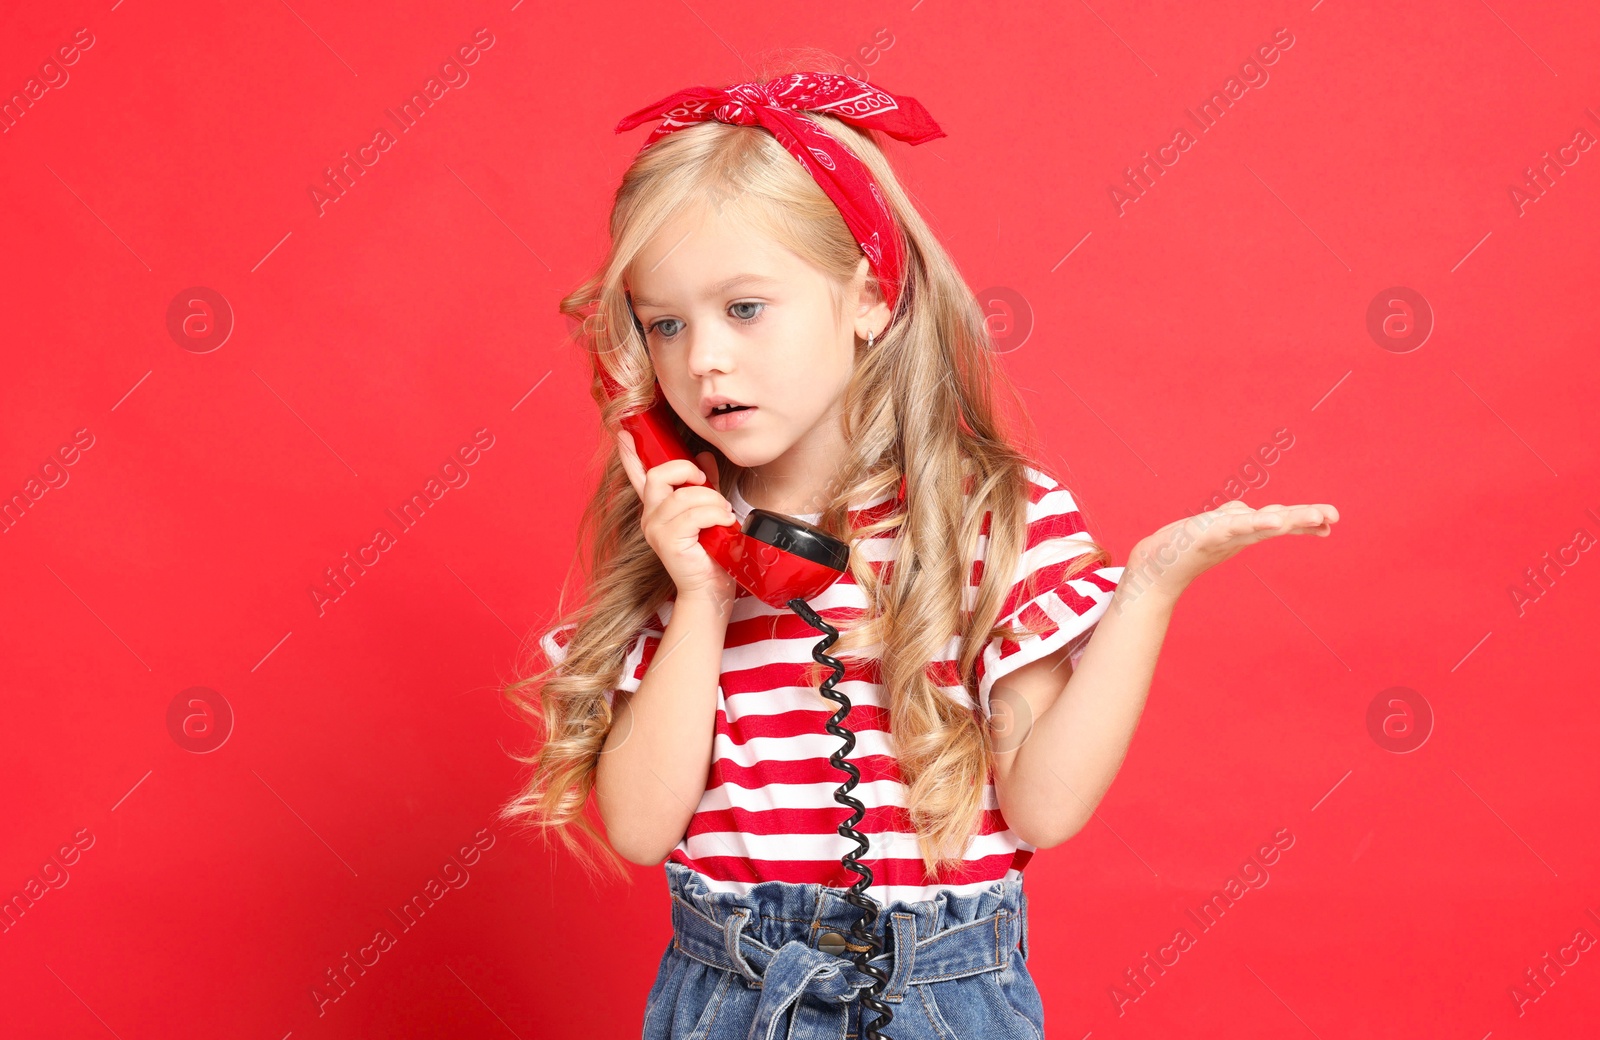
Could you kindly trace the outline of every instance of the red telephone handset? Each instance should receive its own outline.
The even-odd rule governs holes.
[[[791,599],[810,600],[833,584],[848,569],[849,545],[811,524],[785,515],[761,509],[752,509],[741,528],[726,526],[702,527],[698,539],[709,555],[733,577],[739,585],[770,606],[781,609],[789,607]],[[640,460],[646,471],[673,459],[692,459],[673,423],[673,414],[657,383],[655,400],[647,410],[626,416],[621,424],[632,436]],[[609,397],[615,397],[620,388],[602,372],[600,377]]]

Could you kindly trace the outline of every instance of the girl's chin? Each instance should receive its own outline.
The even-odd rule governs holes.
[[[725,440],[733,440],[737,442],[739,438],[720,438],[713,442],[730,463],[743,469],[752,469],[768,464],[781,456],[785,452],[775,449],[771,444],[749,443],[726,444]]]

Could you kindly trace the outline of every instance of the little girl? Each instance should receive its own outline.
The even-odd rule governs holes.
[[[1241,500],[1167,526],[1135,545],[1123,569],[1091,537],[1071,494],[1001,421],[997,394],[1019,404],[994,357],[981,308],[891,170],[880,134],[917,144],[943,135],[921,104],[843,75],[804,71],[724,88],[693,87],[629,117],[617,130],[664,118],[624,175],[610,218],[612,247],[600,271],[562,302],[598,372],[626,389],[614,399],[593,387],[607,430],[663,394],[696,458],[644,469],[626,431],[608,439],[604,477],[583,518],[591,574],[584,604],[539,640],[549,665],[507,688],[543,736],[527,788],[502,811],[552,831],[589,867],[600,865],[570,829],[594,839],[608,868],[665,863],[674,933],[645,1004],[643,1038],[1041,1038],[1044,1008],[1030,973],[1022,869],[1035,850],[1063,843],[1085,824],[1116,774],[1141,712],[1176,597],[1199,574],[1254,542],[1285,533],[1328,535],[1339,516],[1330,504],[1249,508]],[[876,915],[867,945],[851,940],[862,911],[843,896],[859,877],[840,863],[858,844],[839,832],[853,812],[834,798],[847,776],[828,761],[842,743],[823,726],[839,707],[819,694],[818,631],[742,589],[698,544],[702,528],[742,522],[752,507],[790,515],[850,543],[848,572],[808,605],[840,632],[828,653],[842,661],[858,785]],[[873,982],[851,959],[871,949],[887,1014],[864,1007]],[[592,793],[606,830],[604,841],[583,813]]]

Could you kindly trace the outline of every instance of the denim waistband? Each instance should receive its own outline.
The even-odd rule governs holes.
[[[762,989],[751,1037],[772,1038],[785,1013],[803,998],[838,1021],[832,1035],[843,1035],[849,1003],[873,981],[849,959],[864,947],[854,942],[850,930],[862,912],[843,897],[848,890],[816,884],[759,883],[746,894],[712,891],[699,873],[670,859],[665,865],[672,900],[673,947],[695,960],[742,976],[752,988]],[[929,900],[893,903],[882,909],[871,930],[884,949],[869,962],[889,975],[881,999],[890,1004],[903,1001],[908,987],[1004,969],[1013,948],[1019,947],[1026,958],[1026,900],[1020,877],[1012,877],[968,895],[945,891]],[[850,950],[841,955],[819,949],[819,938],[830,931],[843,935]]]

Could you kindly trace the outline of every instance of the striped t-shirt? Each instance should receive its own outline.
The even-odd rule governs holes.
[[[710,889],[745,894],[756,883],[773,880],[847,888],[859,879],[839,859],[858,845],[837,832],[854,811],[832,797],[848,776],[827,760],[842,742],[823,727],[838,706],[803,681],[813,648],[823,636],[791,611],[774,609],[739,587],[724,640],[709,779],[686,833],[668,857],[704,875]],[[998,805],[992,779],[985,785],[982,823],[969,844],[961,867],[926,876],[892,746],[888,708],[870,662],[845,662],[848,670],[836,687],[853,705],[843,725],[857,736],[849,759],[862,773],[851,793],[867,807],[856,829],[867,836],[870,850],[858,860],[874,874],[867,893],[882,905],[931,899],[942,890],[968,895],[1020,871],[1036,849],[1009,830]],[[1025,624],[1041,634],[1016,641],[995,637],[975,664],[980,710],[987,716],[990,689],[1000,677],[1071,643],[1074,667],[1121,578],[1122,567],[1101,567],[1061,581],[1070,560],[1088,549],[1084,521],[1067,489],[1039,469],[1030,468],[1027,542],[997,624]],[[637,691],[670,620],[673,605],[669,599],[634,640],[617,687]],[[809,604],[835,627],[860,616],[870,605],[849,571]],[[974,706],[958,675],[959,635],[954,635],[928,672],[940,689],[965,707]],[[894,530],[852,543],[878,569],[893,556]],[[857,525],[889,515],[899,506],[898,495],[886,494],[849,511]],[[990,516],[985,516],[968,585],[966,609],[972,608],[988,542]],[[560,663],[573,628],[570,624],[545,635],[541,643],[551,662]],[[728,498],[741,522],[751,508],[736,489]],[[1027,578],[1033,577],[1037,594],[1025,599]],[[820,513],[796,517],[814,524]]]

